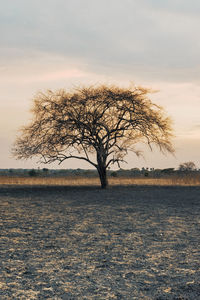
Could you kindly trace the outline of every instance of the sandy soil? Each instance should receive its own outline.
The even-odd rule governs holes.
[[[111,187],[107,190],[101,190],[97,187],[26,186],[4,186],[0,187],[0,299],[120,299],[164,299],[200,299],[200,259],[199,250],[200,238],[199,234],[200,224],[200,187],[120,186]]]

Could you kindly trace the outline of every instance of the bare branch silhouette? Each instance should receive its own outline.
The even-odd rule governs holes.
[[[102,189],[107,186],[106,169],[113,164],[119,164],[124,162],[124,158],[129,151],[133,152],[137,155],[141,154],[134,146],[139,142],[143,142],[148,144],[151,149],[152,144],[157,145],[162,152],[173,152],[171,141],[172,132],[170,119],[164,116],[164,112],[162,108],[152,103],[147,95],[152,91],[141,87],[125,88],[121,88],[114,86],[100,86],[96,87],[90,87],[80,88],[70,92],[62,90],[55,92],[40,93],[35,97],[32,110],[33,116],[33,121],[26,127],[22,128],[22,136],[17,139],[12,153],[19,159],[27,159],[38,155],[43,163],[50,163],[56,161],[60,163],[70,158],[76,158],[86,161],[97,168],[101,182]]]

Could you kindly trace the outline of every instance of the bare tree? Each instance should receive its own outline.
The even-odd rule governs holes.
[[[28,126],[23,128],[21,137],[18,138],[13,149],[13,155],[19,159],[27,159],[35,156],[39,156],[42,163],[51,163],[55,161],[61,163],[67,159],[71,158],[75,158],[86,161],[97,168],[101,183],[101,188],[106,188],[107,184],[107,180],[106,171],[109,166],[116,163],[120,166],[120,163],[124,162],[124,158],[128,151],[133,151],[137,156],[141,153],[135,149],[135,144],[139,142],[144,142],[148,144],[151,149],[152,144],[157,145],[162,152],[174,152],[170,141],[172,134],[170,118],[164,116],[162,108],[152,103],[147,96],[151,91],[142,87],[122,88],[114,86],[103,86],[93,87],[88,87],[76,89],[71,92],[67,92],[63,90],[55,92],[40,93],[35,97],[32,110],[33,116],[33,120]]]

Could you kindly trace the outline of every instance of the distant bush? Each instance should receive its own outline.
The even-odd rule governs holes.
[[[165,168],[167,169],[162,169],[161,172],[163,174],[170,175],[174,173],[174,168]]]
[[[113,177],[117,177],[118,176],[117,172],[111,172],[110,176]]]
[[[30,177],[36,177],[38,175],[36,171],[33,169],[28,172],[28,173]]]
[[[196,170],[196,166],[194,162],[190,161],[191,162],[186,162],[179,165],[179,171],[195,171]]]

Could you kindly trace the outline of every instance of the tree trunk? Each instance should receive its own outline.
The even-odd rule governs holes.
[[[103,166],[98,166],[98,172],[101,184],[101,187],[102,189],[106,189],[108,185],[107,177],[106,168]]]

